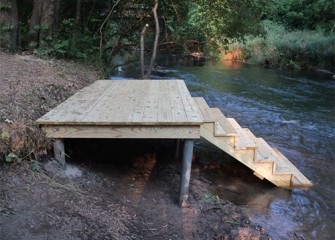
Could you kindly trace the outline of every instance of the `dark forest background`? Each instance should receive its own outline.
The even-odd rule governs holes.
[[[214,0],[210,1],[202,0],[187,0],[183,1],[171,0],[147,0],[141,1],[107,0],[0,0],[0,48],[6,51],[34,53],[42,57],[68,58],[89,61],[103,67],[107,72],[118,66],[113,59],[127,52],[132,52],[122,59],[124,64],[140,60],[140,44],[141,34],[148,23],[148,27],[144,33],[144,51],[149,55],[156,47],[160,52],[186,54],[199,53],[209,56],[216,56],[230,52],[239,51],[237,58],[256,63],[266,63],[276,67],[281,66],[300,68],[311,66],[319,66],[334,72],[335,21],[334,20],[335,4],[333,0]],[[153,9],[156,1],[157,9],[158,29],[156,25]],[[154,44],[156,35],[159,41]]]

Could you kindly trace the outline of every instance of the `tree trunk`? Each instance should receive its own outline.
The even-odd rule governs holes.
[[[52,35],[56,28],[58,22],[59,4],[59,0],[34,0],[32,14],[29,25],[29,49],[32,50],[40,46],[44,45],[45,41],[48,37],[52,37]]]
[[[140,44],[140,57],[141,73],[141,77],[143,80],[145,76],[144,71],[144,36],[147,29],[149,25],[147,24],[146,24],[141,33]]]
[[[15,0],[0,0],[0,6],[2,6],[0,9],[0,47],[14,51],[16,50],[18,43],[18,14],[17,1]]]
[[[58,21],[57,16],[58,18],[59,4],[59,0],[45,0],[43,5],[40,26],[41,24],[40,32],[39,45],[41,46],[45,45],[45,41],[46,41],[48,37],[52,37],[52,35],[54,32],[56,28]]]
[[[76,6],[75,19],[73,32],[72,39],[72,48],[76,48],[76,40],[78,32],[77,28],[78,28],[80,21],[81,5],[81,0],[77,0],[76,2]]]
[[[29,37],[29,42],[28,49],[31,50],[32,50],[38,47],[39,39],[39,33],[40,21],[42,9],[42,0],[34,0],[33,4],[33,8],[32,13],[29,24],[29,33],[28,31]]]
[[[99,46],[100,52],[100,59],[102,59],[103,49],[104,51],[103,47],[104,49],[103,42],[103,29],[108,20],[112,14],[114,10],[115,7],[119,4],[120,0],[117,0],[115,4],[112,7],[109,12],[107,16],[101,25],[99,29],[100,37],[100,42]]]
[[[159,27],[159,22],[157,14],[157,10],[159,1],[157,0],[155,0],[155,4],[153,8],[153,11],[155,23],[155,31],[156,31],[155,35],[154,46],[152,56],[151,58],[149,67],[147,73],[145,77],[146,78],[150,79],[151,74],[156,57],[158,44],[160,28]]]

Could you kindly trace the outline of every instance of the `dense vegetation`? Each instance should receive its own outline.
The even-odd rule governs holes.
[[[250,1],[240,0],[187,0],[183,1],[171,0],[160,0],[157,11],[159,27],[159,33],[157,46],[159,50],[174,53],[178,52],[182,53],[203,52],[214,55],[238,48],[242,51],[241,58],[258,63],[264,63],[276,66],[303,67],[312,66],[320,66],[333,71],[334,65],[335,24],[334,17],[335,2],[331,0],[254,0]],[[150,53],[153,49],[156,30],[153,11],[154,0],[133,1],[115,0],[104,1],[100,0],[36,0],[32,1],[0,0],[0,47],[12,51],[27,51],[34,52],[41,56],[48,56],[89,60],[107,69],[131,62],[140,60],[140,37],[143,32],[146,53]],[[148,31],[143,31],[146,24],[149,24]],[[122,55],[122,61],[118,56]]]
[[[335,22],[334,14],[335,6],[335,1],[319,0],[286,0],[282,1],[274,1],[262,22],[264,33],[263,35],[252,35],[246,36],[243,42],[240,46],[244,49],[245,57],[254,62],[294,68],[304,68],[316,66],[328,69],[334,72]]]

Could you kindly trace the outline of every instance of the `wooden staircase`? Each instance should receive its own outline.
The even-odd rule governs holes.
[[[218,108],[210,108],[202,97],[194,97],[195,100],[204,118],[204,122],[201,127],[200,134],[203,138],[210,142],[230,155],[254,171],[254,174],[258,177],[263,180],[264,178],[271,182],[276,186],[290,189],[295,188],[304,188],[313,186],[311,182],[281,153],[277,150],[268,145],[264,139],[255,137],[249,129],[241,127],[234,118],[226,118]]]

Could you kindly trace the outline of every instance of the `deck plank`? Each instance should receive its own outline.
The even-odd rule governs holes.
[[[170,98],[171,107],[172,113],[172,121],[175,122],[181,122],[187,120],[186,113],[184,109],[183,104],[178,87],[175,83],[176,82],[170,82],[168,83],[168,87]]]
[[[108,123],[114,121],[119,115],[120,108],[123,101],[122,100],[126,98],[130,91],[127,87],[127,83],[122,81],[117,84],[112,84],[113,87],[109,89],[109,90],[101,99],[79,122],[94,123]]]
[[[148,90],[150,88],[150,84],[152,84],[148,81],[142,81],[139,83],[134,83],[137,85],[133,87],[137,89],[135,91],[136,96],[133,100],[133,104],[132,109],[129,110],[128,118],[127,122],[131,123],[134,122],[139,122],[143,119],[143,115],[146,107],[146,102],[149,97]]]
[[[145,108],[142,117],[141,122],[158,122],[158,118],[159,112],[158,114],[159,106],[159,98],[160,92],[159,85],[159,81],[154,81],[154,82],[150,84],[149,90],[147,94],[148,95],[145,102]]]
[[[160,96],[159,100],[158,121],[160,122],[164,122],[164,121],[168,122],[173,121],[172,113],[172,109],[170,96],[168,84],[168,81],[163,81],[161,82],[160,83],[160,92],[161,98]]]
[[[192,99],[190,92],[188,90],[184,81],[178,80],[177,82],[179,89],[180,94],[184,108],[188,121],[202,121],[203,123],[203,119],[200,113],[198,106],[195,101],[193,97]]]
[[[41,124],[45,122],[57,124],[58,122],[62,122],[75,123],[81,121],[82,118],[95,107],[96,104],[108,93],[109,89],[113,87],[113,85],[101,80],[95,82],[91,85],[84,88],[69,98],[57,107],[53,109],[39,119],[38,118],[37,123],[41,123]]]
[[[133,124],[142,125],[154,125],[158,124],[169,125],[200,125],[203,119],[201,114],[195,102],[189,93],[184,82],[181,80],[102,80],[94,83],[70,98],[68,102],[61,104],[57,107],[38,120],[39,124],[48,124],[59,125],[63,124],[74,125],[129,125]]]

